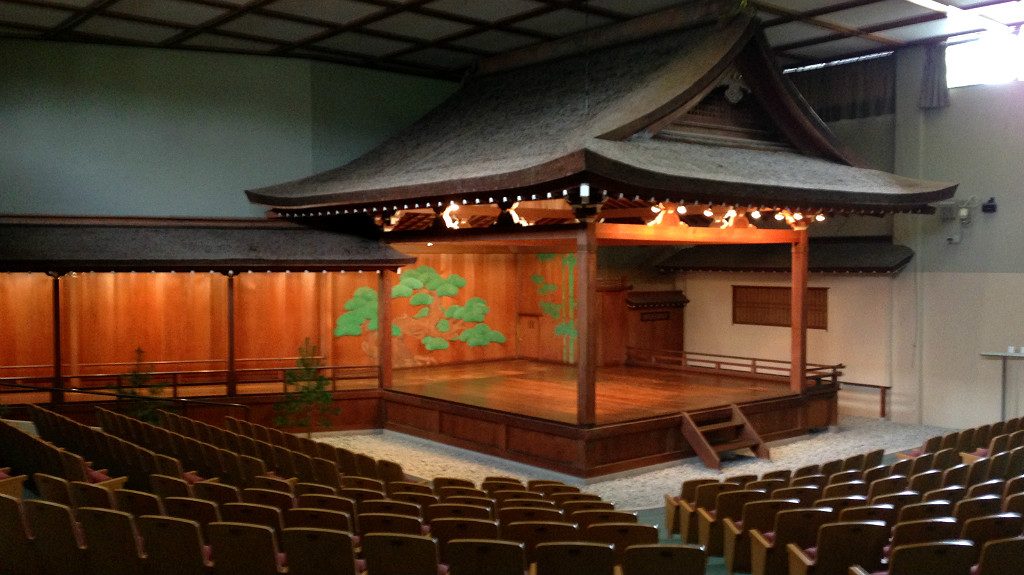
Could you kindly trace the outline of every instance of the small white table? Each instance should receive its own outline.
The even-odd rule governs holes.
[[[1001,420],[1006,421],[1007,388],[1007,361],[1011,359],[1024,359],[1024,353],[992,352],[983,352],[980,356],[991,358],[1000,358],[1002,363],[1001,378]]]

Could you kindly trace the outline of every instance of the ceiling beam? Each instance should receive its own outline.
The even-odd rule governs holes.
[[[861,28],[860,32],[872,33],[872,40],[876,36],[873,32],[881,32],[897,28],[944,19],[946,14],[936,12],[929,13]],[[860,34],[852,34],[841,32],[835,34],[773,46],[774,51],[783,53],[791,50],[813,46],[857,36],[864,37]],[[898,47],[904,45],[903,42],[886,37],[886,42],[879,42],[890,47]]]

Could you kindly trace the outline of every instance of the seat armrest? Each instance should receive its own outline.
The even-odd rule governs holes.
[[[787,545],[787,552],[789,560],[789,575],[805,575],[812,570],[816,562],[806,555],[800,547],[795,544],[791,543]]]
[[[112,493],[118,489],[122,489],[129,479],[127,476],[120,476],[122,477],[117,477],[104,481],[96,483],[96,485],[107,489]]]
[[[728,532],[730,532],[734,535],[739,536],[743,531],[740,527],[736,526],[736,525],[732,518],[727,518],[722,519],[724,529]]]
[[[775,545],[771,542],[757,529],[750,529],[749,533],[751,540],[752,545],[756,544],[766,549],[770,549]]]
[[[848,571],[848,575],[870,575],[870,573],[864,569],[859,565],[854,565],[849,567]]]
[[[702,507],[697,509],[698,516],[700,517],[702,521],[705,521],[709,523],[714,523],[716,519],[715,515],[712,515],[709,511]]]

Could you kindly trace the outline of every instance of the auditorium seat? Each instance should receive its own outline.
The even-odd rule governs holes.
[[[71,498],[76,508],[83,507],[91,507],[107,509],[114,509],[114,501],[113,494],[107,489],[96,484],[78,481],[73,481],[69,483]]]
[[[851,565],[860,565],[871,571],[878,570],[881,564],[882,551],[888,537],[889,529],[884,523],[876,521],[844,522],[826,523],[819,528],[814,547],[803,547],[794,543],[788,543],[787,548],[790,575],[844,575]]]
[[[444,575],[448,570],[439,566],[437,544],[432,538],[420,535],[373,533],[365,536],[362,541],[362,550],[368,574],[377,575]]]
[[[0,493],[0,572],[4,575],[37,575],[38,571],[37,561],[38,553],[35,543],[29,536],[23,506],[20,499]]]
[[[535,568],[531,571],[536,575],[577,575],[583,573],[590,575],[614,575],[615,555],[612,545],[593,542],[545,542],[537,545],[535,552]]]
[[[895,548],[886,571],[873,572],[882,575],[970,575],[977,553],[971,542],[962,540],[944,540],[906,545]],[[873,574],[858,564],[848,568],[849,575],[869,575]]]
[[[614,564],[620,564],[626,549],[631,546],[645,544],[658,544],[658,530],[654,526],[635,523],[600,523],[591,525],[582,530],[582,541],[610,544],[614,549]]]
[[[524,545],[518,542],[498,540],[472,539],[452,540],[449,545],[449,560],[447,564],[451,575],[522,575],[526,570]]]
[[[34,545],[42,572],[65,575],[90,575],[87,568],[85,545],[69,506],[49,501],[39,500],[28,500],[23,503],[29,528],[34,537]]]
[[[371,500],[364,500],[359,505],[359,513],[385,513],[410,516],[423,519],[423,510],[418,504],[388,499],[375,499]]]
[[[588,526],[599,523],[637,523],[638,520],[636,512],[611,510],[580,510],[566,515],[569,521],[577,524],[580,529],[586,529]]]
[[[86,557],[90,571],[95,575],[138,575],[144,572],[144,561],[132,516],[128,513],[107,509],[83,507],[77,510],[76,515],[81,525],[86,543]]]
[[[899,510],[897,519],[901,522],[952,516],[953,508],[953,504],[948,501],[939,500],[937,501],[924,501],[907,505]]]
[[[227,503],[235,503],[241,501],[241,493],[238,487],[224,483],[214,482],[200,482],[192,485],[194,496],[197,498],[215,502],[219,505]]]
[[[534,559],[534,550],[537,544],[542,542],[569,541],[579,540],[580,534],[576,525],[572,523],[562,522],[549,522],[540,521],[536,522],[518,522],[499,527],[501,539],[523,542],[525,548],[527,560],[531,564]]]
[[[424,520],[430,523],[439,518],[454,518],[477,519],[490,520],[493,518],[491,510],[485,507],[453,503],[435,503],[427,506],[424,510]]]
[[[802,508],[782,511],[777,514],[773,528],[766,533],[756,529],[751,530],[751,575],[786,575],[788,571],[787,545],[792,543],[802,548],[813,546],[820,526],[834,519],[838,515],[831,508]]]
[[[515,522],[534,521],[565,521],[566,517],[561,509],[549,508],[527,507],[514,507],[505,507],[497,509],[497,515],[498,521],[501,526],[505,526]]]
[[[739,484],[726,482],[711,482],[696,486],[693,501],[683,500],[679,501],[678,517],[680,537],[684,543],[695,543],[698,539],[698,528],[697,509],[702,508],[709,510],[714,510],[717,498],[720,493],[737,490],[741,488]]]
[[[355,557],[353,539],[350,533],[329,529],[302,527],[290,527],[285,529],[282,535],[282,547],[288,558],[288,575],[354,575],[358,574]]]
[[[755,529],[766,532],[771,530],[779,512],[800,507],[801,503],[795,499],[766,499],[746,503],[743,507],[739,519],[723,518],[723,551],[727,572],[731,574],[737,571],[750,572],[750,530]]]
[[[842,522],[853,521],[881,521],[891,527],[897,520],[897,511],[893,505],[889,504],[882,504],[870,505],[850,507],[845,508],[839,513],[838,520]]]
[[[251,503],[228,503],[221,507],[220,511],[223,522],[245,523],[264,526],[274,529],[274,533],[280,533],[284,528],[282,512],[278,507]]]
[[[979,563],[971,575],[1000,575],[1024,573],[1024,537],[1015,537],[1010,539],[994,540],[986,543],[981,551]]]
[[[196,498],[178,497],[166,497],[162,501],[167,516],[196,521],[207,534],[208,524],[222,520],[219,506],[214,502]]]
[[[1016,537],[1024,534],[1024,518],[1016,513],[999,513],[983,516],[970,519],[964,524],[959,538],[972,541],[980,550],[988,541]]]
[[[212,548],[213,568],[212,575],[276,575],[287,572],[284,566],[284,556],[279,550],[274,530],[266,526],[254,524],[230,522],[214,522],[209,527],[209,540]]]
[[[342,531],[353,533],[354,529],[352,518],[348,513],[324,509],[295,507],[287,511],[284,516],[286,528],[295,528],[304,527]]]
[[[625,551],[621,567],[622,575],[704,575],[707,561],[705,552],[699,546],[683,544],[656,544],[654,545],[638,545],[630,547]]]
[[[136,523],[145,546],[145,550],[148,560],[148,575],[206,575],[211,564],[199,523],[190,520],[165,516],[147,516],[137,517]]]
[[[744,505],[750,502],[767,499],[765,492],[761,491],[743,489],[721,493],[716,497],[716,501],[713,509],[699,508],[697,517],[698,523],[698,543],[704,547],[706,552],[710,556],[723,556],[723,520],[728,517],[739,521]]]
[[[453,558],[448,549],[448,545],[451,541],[459,539],[497,539],[499,532],[498,522],[492,520],[461,518],[437,518],[430,523],[430,536],[437,540],[440,554],[441,562],[447,564]]]

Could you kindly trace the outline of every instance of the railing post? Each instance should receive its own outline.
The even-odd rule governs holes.
[[[237,380],[235,346],[235,273],[230,270],[226,273],[227,283],[227,377],[226,393],[229,397],[233,397],[237,395]]]
[[[53,379],[50,394],[50,400],[52,404],[59,404],[64,402],[64,383],[62,368],[61,323],[60,300],[60,278],[62,274],[58,272],[49,272],[46,274],[52,278],[52,317],[53,375]]]

